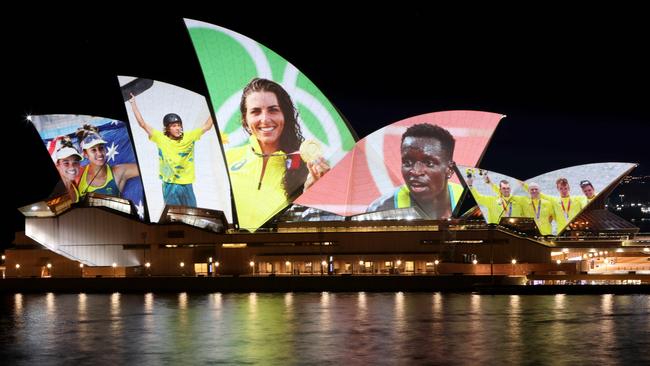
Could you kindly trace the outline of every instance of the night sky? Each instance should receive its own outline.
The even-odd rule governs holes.
[[[192,18],[226,27],[262,43],[294,64],[324,92],[350,123],[360,138],[399,119],[430,112],[457,109],[483,110],[505,114],[480,166],[522,179],[572,165],[610,161],[640,162],[633,175],[650,174],[650,114],[647,110],[650,80],[650,59],[647,55],[647,25],[633,9],[620,13],[605,8],[601,13],[554,11],[520,14],[475,11],[472,16],[465,9],[440,11],[415,7],[403,10],[389,9],[349,13],[324,9],[291,15],[282,10],[247,9],[239,12],[170,10],[166,15],[154,16],[153,12],[128,15],[97,11],[82,17],[31,15],[20,26],[2,25],[5,36],[5,104],[13,112],[3,121],[10,126],[11,154],[13,172],[5,176],[5,182],[16,187],[9,190],[8,214],[15,217],[11,225],[2,225],[2,247],[11,242],[14,230],[21,230],[23,217],[14,209],[41,199],[50,194],[58,176],[34,128],[24,121],[27,114],[87,114],[127,120],[116,75],[142,76],[174,84],[207,95],[207,89],[182,17]]]

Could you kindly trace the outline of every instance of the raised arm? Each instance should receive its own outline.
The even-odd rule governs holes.
[[[120,191],[123,191],[126,181],[132,178],[136,177],[140,175],[138,167],[135,163],[123,163],[125,164],[120,164],[110,167],[113,171],[114,177]]]
[[[208,131],[212,128],[213,125],[213,121],[212,116],[209,116],[208,118],[201,127],[202,131],[202,133],[204,133]]]
[[[134,114],[139,125],[147,134],[149,138],[151,137],[153,132],[153,128],[148,124],[146,123],[139,110],[136,103],[135,96],[131,93],[131,97],[129,100],[130,103]]]

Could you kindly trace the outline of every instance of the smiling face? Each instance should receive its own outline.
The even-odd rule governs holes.
[[[78,175],[80,170],[80,159],[76,156],[70,156],[65,158],[57,160],[57,169],[64,180],[74,181]]]
[[[106,156],[106,150],[104,144],[98,144],[84,150],[84,155],[88,159],[90,164],[97,166],[101,166],[105,164]]]
[[[595,192],[593,186],[590,184],[586,184],[588,185],[584,185],[581,187],[584,194],[587,198],[592,199],[594,196]]]
[[[570,187],[568,183],[563,184],[561,183],[560,183],[556,185],[558,192],[559,192],[561,197],[569,197],[570,193]]]
[[[263,153],[268,154],[279,150],[280,140],[285,124],[285,119],[275,94],[271,92],[263,91],[253,92],[246,97],[245,108],[245,125],[250,133],[255,136],[259,143]]]
[[[440,141],[434,138],[424,137],[413,137],[409,136],[404,138],[401,148],[402,166],[402,175],[404,180],[413,196],[419,201],[432,200],[444,192],[447,188],[447,176],[451,174],[450,161],[446,158],[447,154],[443,150]]]
[[[175,122],[168,125],[167,130],[169,134],[169,135],[172,139],[176,139],[177,140],[181,138],[183,134],[183,132],[182,123],[178,122]]]
[[[529,189],[529,191],[531,198],[535,199],[539,199],[540,193],[539,187],[535,186],[531,186]]]
[[[501,182],[500,181],[499,188],[500,192],[502,197],[509,197],[511,192],[511,188],[509,183]]]

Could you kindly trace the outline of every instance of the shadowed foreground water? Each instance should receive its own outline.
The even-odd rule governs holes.
[[[644,295],[558,295],[544,296],[402,293],[362,293],[218,294],[27,294],[1,295],[0,316],[0,358],[15,364],[72,363],[184,364],[225,363],[250,364],[388,364],[439,364],[443,363],[478,364],[635,364],[650,363],[650,295]]]

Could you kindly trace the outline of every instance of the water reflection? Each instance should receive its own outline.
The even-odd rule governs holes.
[[[404,297],[405,297],[403,292],[397,292],[395,295],[394,318],[394,322],[393,322],[395,330],[398,334],[406,329],[405,318],[404,312],[405,313]]]
[[[433,293],[432,302],[432,313],[431,330],[429,336],[433,338],[431,344],[435,347],[440,350],[444,341],[445,340],[441,338],[444,333],[444,310],[443,295],[439,292]]]
[[[320,303],[321,304],[320,311],[320,327],[321,331],[325,332],[329,331],[331,326],[330,309],[330,292],[321,292]]]
[[[151,314],[153,310],[154,300],[154,294],[152,293],[146,293],[144,296],[144,308],[145,314],[149,315]]]
[[[367,319],[367,297],[365,292],[359,292],[357,295],[357,305],[356,320],[359,322],[365,322]]]
[[[615,335],[614,320],[613,322],[614,295],[610,294],[605,294],[601,296],[601,314],[599,322],[600,324],[599,334],[601,339],[602,346],[606,348],[610,347],[614,343]]]
[[[114,342],[117,347],[121,347],[122,343],[123,335],[123,329],[124,325],[123,320],[121,316],[121,294],[116,292],[110,295],[110,330],[107,335],[110,339],[110,342]]]
[[[81,293],[77,295],[77,318],[79,322],[78,328],[79,332],[79,336],[77,337],[77,341],[79,345],[79,349],[83,352],[87,352],[91,350],[92,343],[87,335],[92,332],[91,326],[89,321],[88,308],[87,301],[88,303],[88,297],[85,293]]]
[[[14,314],[17,319],[22,317],[23,309],[23,295],[19,293],[14,295]]]
[[[508,336],[506,344],[510,356],[510,361],[517,365],[522,363],[521,351],[520,347],[515,346],[519,343],[522,336],[521,328],[522,324],[521,315],[521,295],[510,295],[508,300],[508,327],[507,332]]]
[[[46,310],[49,317],[54,317],[56,312],[55,296],[52,292],[46,294]]]
[[[650,296],[587,296],[488,296],[467,294],[385,293],[350,293],[224,294],[49,294],[5,295],[0,314],[0,358],[4,361],[20,359],[23,364],[125,363],[150,364],[446,364],[649,364],[650,356],[640,351],[648,347]]]

